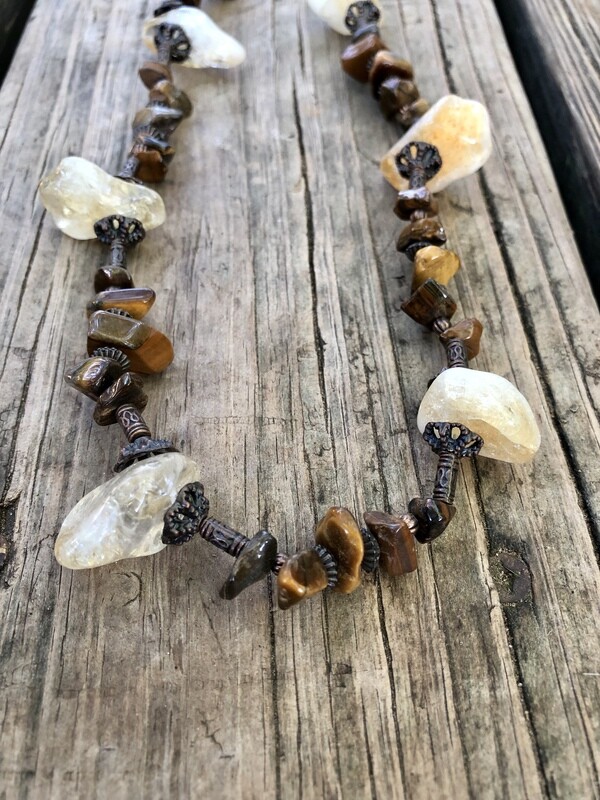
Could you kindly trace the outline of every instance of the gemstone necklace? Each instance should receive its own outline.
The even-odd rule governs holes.
[[[84,496],[63,521],[54,551],[62,566],[80,570],[158,552],[168,545],[182,545],[196,534],[236,559],[220,594],[228,600],[271,573],[276,575],[278,604],[283,610],[325,589],[349,594],[359,586],[362,573],[380,569],[395,577],[417,569],[416,543],[428,544],[443,533],[455,515],[454,494],[460,459],[480,455],[515,463],[530,461],[540,445],[540,434],[531,408],[518,390],[502,376],[470,370],[468,362],[478,354],[483,325],[475,318],[453,321],[457,306],[446,286],[461,266],[457,255],[444,247],[447,236],[438,218],[434,193],[480,168],[492,152],[488,113],[480,103],[449,95],[430,108],[416,87],[411,65],[388,50],[380,37],[378,5],[366,0],[344,7],[344,0],[308,0],[310,7],[335,30],[353,37],[341,56],[342,67],[351,78],[369,85],[384,115],[409,129],[380,163],[384,177],[399,191],[394,213],[408,223],[400,233],[396,248],[414,264],[411,296],[402,303],[403,312],[438,336],[446,351],[447,367],[432,382],[420,405],[416,425],[438,459],[432,495],[411,499],[405,512],[367,511],[362,527],[346,507],[330,507],[317,525],[314,546],[289,556],[280,552],[273,534],[263,530],[250,538],[210,516],[198,466],[168,440],[154,437],[142,415],[147,402],[141,375],[161,372],[173,361],[173,348],[168,338],[144,320],[156,297],[152,289],[135,287],[127,265],[128,253],[166,219],[162,198],[145,184],[163,181],[174,152],[169,140],[181,121],[193,113],[190,99],[174,84],[172,64],[195,68],[232,68],[244,62],[245,49],[198,8],[199,2],[164,1],[144,26],[144,40],[157,57],[143,64],[138,74],[149,91],[148,104],[133,119],[133,143],[122,170],[114,177],[83,158],[67,157],[40,183],[40,197],[61,231],[75,239],[96,239],[109,250],[108,263],[97,270],[94,281],[95,298],[88,303],[87,358],[65,373],[67,382],[95,402],[94,421],[100,425],[120,424],[127,440],[114,466],[116,476]]]

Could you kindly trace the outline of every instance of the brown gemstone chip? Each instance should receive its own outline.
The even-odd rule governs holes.
[[[167,80],[172,81],[172,74],[171,69],[166,65],[158,62],[146,61],[139,70],[139,75],[143,83],[148,89],[152,89],[155,84],[162,80]]]
[[[88,328],[88,352],[90,356],[99,345],[113,345],[122,350],[129,359],[131,371],[151,374],[163,371],[172,361],[174,356],[172,344],[166,336],[142,321],[106,311],[97,311],[90,316]]]
[[[463,343],[469,360],[476,357],[479,352],[479,346],[483,328],[482,322],[475,318],[470,318],[459,321],[440,334],[440,339],[446,344],[458,339]]]
[[[457,254],[450,250],[447,250],[434,245],[419,248],[414,257],[414,269],[412,287],[413,291],[428,279],[432,278],[442,284],[447,284],[460,268],[460,260]]]
[[[416,85],[412,80],[408,80],[393,76],[385,80],[380,84],[379,91],[379,100],[381,111],[387,119],[392,119],[400,112],[418,100],[419,96],[419,91]]]
[[[401,308],[410,317],[423,326],[431,328],[436,320],[441,317],[450,319],[456,311],[456,303],[449,293],[446,287],[437,283],[434,279],[428,279],[413,293],[409,299],[402,303]]]
[[[96,356],[87,359],[66,372],[64,377],[67,383],[94,400],[98,400],[101,394],[119,378],[123,372],[123,367],[116,360],[102,356]]]
[[[139,411],[143,411],[147,404],[148,398],[143,389],[143,381],[140,376],[130,372],[124,372],[99,398],[94,413],[94,419],[97,424],[103,426],[114,424],[118,421],[117,411],[122,406],[128,405],[133,406]]]
[[[365,512],[364,518],[366,526],[377,540],[380,548],[380,555],[379,562],[380,568],[394,578],[411,572],[417,569],[417,558],[414,537],[407,523],[401,518],[382,512]]]
[[[401,232],[398,238],[396,247],[398,251],[403,252],[407,251],[413,244],[422,242],[434,245],[439,245],[444,244],[447,238],[444,228],[436,217],[415,220],[405,227]]]
[[[285,610],[305,599],[310,597],[326,588],[328,583],[327,574],[319,556],[314,550],[307,550],[296,554],[287,559],[279,571],[277,577],[277,588],[278,604],[281,609]]]
[[[414,189],[409,189],[399,192],[397,200],[393,210],[398,217],[403,220],[409,220],[415,211],[423,211],[433,215],[437,213],[438,209],[438,205],[437,201],[426,186],[422,186]]]
[[[326,548],[334,557],[338,566],[338,582],[334,590],[343,593],[349,593],[355,590],[360,584],[361,565],[364,557],[364,542],[358,525],[352,513],[343,507],[331,507],[326,513],[317,526],[315,539],[318,544]]]
[[[400,58],[387,50],[380,50],[373,58],[369,72],[368,79],[371,84],[373,95],[377,100],[379,96],[380,85],[389,78],[394,77],[407,80],[411,80],[414,76],[412,65],[407,61]]]
[[[124,268],[120,267],[106,266],[98,269],[95,274],[94,281],[94,291],[101,292],[110,288],[133,288],[134,285],[132,275]]]
[[[344,50],[341,57],[341,65],[345,72],[357,81],[365,83],[369,81],[369,73],[371,64],[376,53],[386,48],[380,37],[374,33],[369,33],[350,43]]]
[[[441,500],[429,498],[413,498],[409,504],[409,512],[415,515],[419,522],[419,526],[415,533],[416,539],[423,544],[429,543],[438,537],[443,533],[454,516],[456,511],[455,507]]]
[[[87,306],[88,315],[99,310],[107,310],[115,308],[125,311],[133,317],[137,319],[143,318],[151,308],[154,303],[156,295],[153,289],[141,287],[139,288],[117,289],[109,289],[99,293]]]

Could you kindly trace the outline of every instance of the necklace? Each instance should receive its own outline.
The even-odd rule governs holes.
[[[411,318],[438,336],[445,349],[448,367],[433,380],[420,405],[417,424],[438,460],[432,495],[413,498],[403,513],[367,511],[362,528],[348,508],[330,507],[317,526],[314,546],[290,556],[279,552],[276,538],[266,530],[249,538],[211,516],[196,462],[178,452],[171,441],[153,436],[142,415],[147,402],[141,375],[162,372],[174,358],[169,338],[143,320],[156,298],[152,289],[135,287],[127,266],[128,252],[142,241],[146,232],[166,220],[161,196],[143,184],[162,181],[174,153],[169,137],[193,109],[188,96],[174,85],[171,64],[194,67],[235,67],[245,59],[244,48],[219,28],[194,3],[164,2],[144,27],[145,42],[157,52],[157,59],[143,64],[139,75],[149,91],[149,104],[134,116],[134,142],[122,169],[115,178],[82,158],[67,158],[40,183],[40,196],[61,230],[77,239],[96,238],[109,249],[109,264],[97,270],[94,282],[96,296],[88,305],[88,357],[65,374],[68,382],[95,402],[94,419],[99,425],[120,424],[127,439],[115,466],[116,476],[81,499],[64,521],[56,543],[56,557],[63,566],[76,569],[92,567],[186,543],[196,534],[236,559],[221,594],[229,599],[272,572],[277,576],[278,605],[285,609],[327,588],[349,594],[361,584],[361,573],[380,568],[395,577],[417,569],[416,542],[427,545],[443,533],[453,518],[455,486],[460,459],[480,455],[518,463],[532,458],[541,439],[532,411],[518,390],[502,377],[469,369],[468,362],[478,354],[482,327],[476,318],[452,322],[457,306],[446,285],[461,265],[457,255],[443,247],[447,241],[433,193],[482,166],[491,149],[487,114],[480,104],[453,96],[445,97],[428,110],[416,87],[410,64],[392,54],[380,39],[378,6],[363,0],[345,9],[335,0],[309,0],[312,8],[338,31],[345,25],[353,38],[342,54],[342,67],[353,78],[369,85],[385,116],[412,127],[382,160],[382,173],[399,192],[394,211],[406,224],[396,246],[414,264],[412,294],[401,306]]]

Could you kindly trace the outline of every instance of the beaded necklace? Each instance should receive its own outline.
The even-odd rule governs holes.
[[[380,569],[395,577],[417,569],[416,543],[428,544],[443,533],[455,515],[454,496],[460,459],[481,455],[519,464],[532,458],[540,445],[539,430],[527,401],[509,381],[497,375],[469,370],[469,361],[478,354],[482,325],[476,318],[452,322],[457,306],[445,285],[461,267],[458,255],[444,248],[447,236],[437,216],[436,191],[480,168],[492,151],[487,112],[480,103],[449,95],[431,107],[419,96],[411,65],[388,50],[379,33],[380,9],[369,0],[361,0],[346,8],[341,0],[308,0],[312,9],[334,29],[353,37],[341,56],[342,68],[355,80],[369,84],[383,114],[410,129],[380,162],[383,175],[399,192],[393,212],[407,224],[398,236],[397,247],[414,265],[411,296],[402,303],[403,312],[438,336],[446,351],[447,367],[431,382],[418,411],[417,426],[438,459],[432,495],[412,499],[403,513],[366,511],[362,527],[346,507],[330,507],[317,525],[314,546],[289,556],[280,552],[274,535],[264,530],[249,538],[211,516],[197,465],[166,439],[154,437],[142,415],[147,403],[141,375],[162,372],[174,358],[170,339],[143,320],[156,299],[153,289],[135,287],[127,265],[129,252],[145,238],[145,231],[164,223],[165,211],[161,196],[143,184],[163,181],[174,152],[169,140],[179,124],[193,112],[188,96],[174,85],[172,64],[193,67],[236,67],[246,58],[244,48],[212,22],[194,1],[167,0],[144,25],[144,39],[157,58],[142,65],[138,74],[149,91],[149,103],[134,116],[132,145],[122,170],[114,177],[82,158],[69,157],[39,183],[41,199],[62,231],[77,239],[95,238],[109,249],[108,263],[97,270],[94,281],[95,298],[88,304],[88,357],[65,374],[67,382],[95,402],[94,421],[100,425],[120,424],[127,440],[114,466],[116,476],[84,496],[66,517],[56,541],[55,554],[62,566],[74,569],[96,567],[125,558],[154,554],[168,545],[182,545],[197,535],[236,559],[220,596],[230,599],[271,573],[276,574],[278,606],[284,610],[327,588],[349,594],[361,584],[361,573]]]

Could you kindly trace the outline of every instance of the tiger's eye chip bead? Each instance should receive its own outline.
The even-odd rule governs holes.
[[[375,511],[364,513],[365,523],[369,531],[376,539],[380,548],[380,554],[379,563],[382,570],[392,577],[397,577],[415,571],[417,567],[417,557],[413,533],[405,519],[382,512]]]
[[[363,538],[358,525],[351,512],[342,507],[331,507],[318,524],[315,537],[317,544],[322,545],[332,554],[338,564],[338,582],[334,590],[341,593],[349,593],[355,590],[360,584],[361,580],[360,573],[364,555],[364,545]]]
[[[328,584],[328,576],[319,554],[313,548],[290,556],[280,569],[277,575],[277,596],[279,608],[285,610],[327,588]]]
[[[448,292],[446,287],[439,284],[433,279],[427,279],[401,306],[403,311],[421,325],[431,328],[438,318],[450,319],[456,311],[456,303]]]

